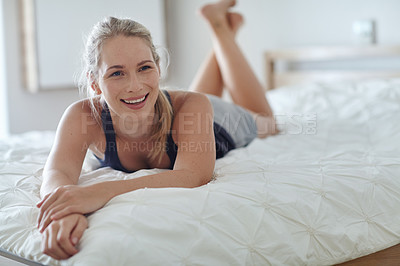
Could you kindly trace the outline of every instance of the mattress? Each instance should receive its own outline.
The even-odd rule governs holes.
[[[40,252],[41,235],[36,228],[38,209],[34,206],[38,202],[43,168],[54,138],[54,132],[30,132],[0,140],[0,246],[2,250],[33,261],[48,265],[271,265],[328,265],[350,260],[400,243],[400,79],[389,79],[304,85],[280,88],[267,93],[279,125],[280,134],[264,139],[256,139],[246,147],[234,150],[216,162],[214,178],[209,184],[194,189],[178,188],[140,189],[113,198],[105,206],[88,217],[89,225],[79,244],[79,253],[65,261],[56,261]],[[79,184],[91,184],[108,180],[130,179],[163,171],[159,169],[143,170],[128,174],[105,168],[97,169],[97,164],[92,155],[88,153],[80,179]]]

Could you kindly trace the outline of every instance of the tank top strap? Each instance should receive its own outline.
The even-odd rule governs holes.
[[[177,155],[177,152],[178,148],[174,141],[172,137],[172,134],[169,132],[167,136],[166,149],[167,154],[170,160],[170,169],[173,169],[173,167],[175,163]],[[171,97],[168,91],[166,90],[162,90],[162,91],[166,96],[171,105],[172,105]]]
[[[111,114],[109,110],[108,106],[105,102],[101,115],[102,125],[106,140],[105,156],[104,160],[110,162],[119,162],[119,160],[117,152],[116,141],[116,137],[112,121]]]
[[[167,98],[171,105],[172,105],[171,97],[168,91],[166,90],[162,90],[162,91]]]

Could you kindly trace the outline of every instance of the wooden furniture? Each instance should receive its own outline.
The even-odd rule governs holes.
[[[372,254],[343,263],[338,265],[339,266],[374,266],[379,265],[392,266],[396,266],[400,265],[400,244],[395,245],[389,248]]]
[[[277,71],[276,67],[279,62],[295,63],[304,62],[317,62],[346,61],[365,59],[380,59],[392,57],[398,57],[400,61],[400,45],[396,46],[352,46],[348,47],[344,46],[334,47],[313,47],[267,51],[265,54],[265,63],[267,83],[267,90],[286,85],[298,84],[306,82],[327,82],[341,80],[349,80],[362,79],[372,77],[381,78],[400,77],[400,69],[383,69],[353,70],[297,70],[295,71],[291,70]]]

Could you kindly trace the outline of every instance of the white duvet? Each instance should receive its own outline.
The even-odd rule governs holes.
[[[35,227],[38,211],[34,204],[39,200],[39,190],[42,178],[41,173],[54,136],[53,132],[32,132],[0,141],[0,248],[25,258],[49,265],[234,265],[320,265],[333,264],[359,257],[398,244],[400,238],[400,79],[367,81],[356,83],[319,84],[283,88],[267,93],[278,120],[281,134],[261,140],[257,139],[245,148],[235,150],[216,162],[214,181],[196,189],[171,188],[138,190],[115,197],[102,209],[89,216],[89,226],[79,244],[80,253],[61,263],[40,253],[41,236]],[[106,168],[90,171],[95,161],[89,156],[80,180],[81,185],[107,180],[128,179],[161,171],[156,169],[127,174]]]

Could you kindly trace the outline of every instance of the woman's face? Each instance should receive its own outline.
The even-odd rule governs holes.
[[[145,117],[154,113],[154,106],[158,96],[159,90],[159,82],[160,74],[158,65],[155,62],[150,48],[144,40],[138,37],[115,36],[104,43],[101,51],[99,67],[99,80],[98,85],[105,100],[112,111],[120,117],[127,114],[134,114],[140,117]]]

